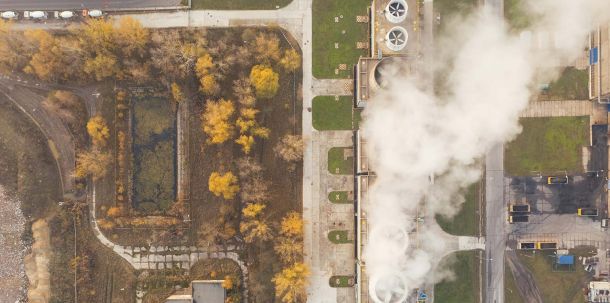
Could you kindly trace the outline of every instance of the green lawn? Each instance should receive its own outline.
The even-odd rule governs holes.
[[[566,67],[563,71],[559,79],[549,84],[549,88],[541,94],[541,99],[546,100],[583,100],[588,99],[589,95],[588,93],[589,83],[589,75],[587,70],[579,70],[573,67]]]
[[[352,97],[346,96],[339,97],[339,100],[332,96],[318,96],[313,99],[312,112],[313,126],[318,130],[352,130],[352,110],[353,108]]]
[[[349,240],[348,235],[348,231],[346,230],[333,230],[328,233],[328,240],[335,244],[344,244],[354,242],[351,240]]]
[[[582,156],[582,147],[589,144],[589,117],[525,118],[519,120],[523,126],[523,132],[512,142],[506,146],[505,159],[505,168],[510,176],[526,176],[538,171],[544,174],[552,174],[565,170],[572,173],[583,173]]]
[[[340,204],[345,204],[352,203],[354,199],[348,199],[348,192],[346,191],[334,191],[330,193],[329,193],[328,197],[331,202],[333,203]]]
[[[358,23],[355,16],[367,16],[367,8],[371,5],[371,0],[313,0],[313,73],[316,78],[351,78],[353,66],[356,64],[359,57],[364,56],[368,53],[366,49],[356,49],[356,42],[368,42],[368,23]],[[342,70],[335,74],[335,69],[339,69],[339,64],[347,64],[346,69]]]
[[[440,268],[445,268],[449,267],[455,275],[455,279],[450,281],[445,280],[436,284],[434,290],[435,302],[454,303],[479,302],[479,261],[477,257],[478,252],[474,251],[463,251],[452,254],[449,258],[442,261],[444,265]]]
[[[463,204],[461,209],[456,216],[452,218],[448,218],[438,215],[437,214],[436,219],[441,228],[448,233],[461,236],[473,236],[478,235],[479,224],[479,217],[476,213],[478,209],[478,194],[480,183],[476,183],[468,188],[465,193],[465,203]]]
[[[261,10],[266,9],[276,9],[279,5],[279,7],[283,7],[289,4],[293,0],[234,0],[230,1],[218,0],[192,0],[192,9],[214,9],[218,10],[223,9],[246,10],[259,9]],[[183,0],[182,3],[186,5],[188,4],[188,0]]]
[[[328,169],[330,173],[335,174],[339,174],[348,175],[353,174],[353,156],[345,157],[345,152],[352,149],[351,147],[334,147],[329,150],[328,155]]]
[[[529,252],[519,251],[518,254],[520,260],[531,272],[541,292],[543,301],[550,302],[581,303],[584,297],[583,289],[588,281],[587,274],[582,265],[576,262],[576,271],[572,272],[553,272],[552,264],[554,251],[541,251]]]

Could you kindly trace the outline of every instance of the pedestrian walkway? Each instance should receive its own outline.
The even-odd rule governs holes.
[[[313,91],[314,95],[323,96],[337,96],[352,95],[353,91],[354,81],[351,79],[313,79]]]
[[[594,110],[594,103],[588,100],[566,100],[564,101],[539,101],[531,102],[525,110],[521,113],[520,117],[524,118],[537,117],[547,117],[578,116],[589,116],[593,114]]]

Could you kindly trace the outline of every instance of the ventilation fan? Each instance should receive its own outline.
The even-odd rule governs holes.
[[[406,45],[408,40],[408,34],[406,30],[404,28],[400,27],[393,27],[388,33],[386,37],[386,44],[388,48],[394,51],[399,51],[403,49]]]
[[[403,0],[393,0],[386,6],[385,13],[386,17],[390,22],[395,23],[399,23],[405,20],[407,15],[408,7],[407,3]]]

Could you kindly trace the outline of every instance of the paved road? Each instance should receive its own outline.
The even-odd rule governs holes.
[[[180,5],[181,0],[123,0],[119,1],[115,0],[18,0],[0,0],[0,10],[49,10],[72,9],[80,9],[84,8],[93,9],[106,9],[111,8],[115,9],[122,8],[144,8],[161,7],[176,6]]]
[[[485,282],[486,288],[485,302],[492,303],[500,303],[504,302],[504,256],[506,245],[505,227],[506,223],[506,214],[504,200],[504,171],[503,164],[504,148],[503,144],[498,144],[489,151],[486,157],[486,248],[485,252],[486,270]]]
[[[506,245],[506,232],[505,230],[506,218],[504,198],[504,169],[503,165],[504,149],[503,144],[498,144],[489,151],[486,156],[486,248],[485,253],[486,257],[485,296],[485,302],[492,303],[504,303],[504,261]],[[485,6],[500,18],[504,18],[504,0],[485,0]]]

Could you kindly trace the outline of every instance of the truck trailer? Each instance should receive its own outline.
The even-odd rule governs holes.
[[[510,216],[509,217],[509,223],[525,223],[529,221],[529,216],[525,215],[512,215]]]
[[[529,213],[530,211],[530,206],[529,204],[521,205],[515,205],[513,204],[509,206],[509,212],[514,213]]]
[[[595,208],[579,208],[578,211],[578,216],[593,217],[598,216],[598,210]]]

